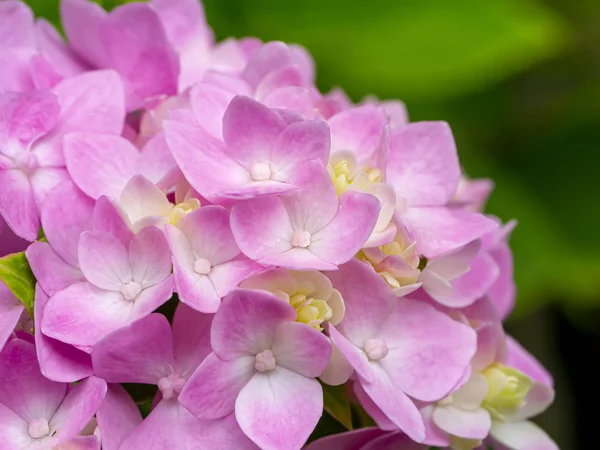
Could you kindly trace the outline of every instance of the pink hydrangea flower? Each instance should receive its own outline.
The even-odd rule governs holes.
[[[209,336],[212,316],[198,313],[181,303],[176,312],[172,329],[166,318],[159,314],[153,314],[109,334],[96,345],[92,353],[93,365],[96,374],[111,383],[135,383],[156,384],[160,390],[151,414],[125,437],[120,448],[128,449],[145,448],[185,448],[201,444],[207,447],[230,444],[234,448],[254,447],[240,431],[234,436],[234,421],[228,418],[212,421],[197,419],[179,405],[178,398],[188,379],[202,361],[210,352]]]
[[[170,298],[172,294],[171,264],[168,245],[161,230],[154,227],[148,227],[135,234],[129,242],[122,242],[116,237],[106,232],[91,230],[81,233],[78,251],[79,265],[86,280],[71,285],[53,296],[49,301],[44,311],[42,326],[43,333],[58,340],[80,346],[93,346],[97,341],[110,332],[150,313]],[[82,310],[88,311],[85,315],[80,314]]]
[[[298,178],[308,184],[312,161],[326,162],[329,154],[330,140],[328,126],[322,121],[301,120],[299,117],[271,109],[247,97],[238,96],[231,101],[223,117],[223,140],[212,137],[204,128],[170,120],[165,123],[166,138],[174,157],[190,184],[204,197],[211,201],[217,201],[222,198],[241,199],[259,196],[289,193],[298,189]]]
[[[397,211],[415,239],[420,253],[429,258],[437,257],[458,249],[497,227],[496,223],[482,215],[459,207],[449,207],[448,204],[457,189],[461,174],[453,136],[447,124],[443,122],[418,122],[394,129],[390,135],[390,146],[386,169],[386,182],[394,187],[398,204]]]
[[[5,284],[0,281],[0,351],[11,335],[25,309],[23,305],[12,293],[6,286]]]
[[[189,214],[179,221],[177,226],[167,224],[166,233],[173,255],[174,275],[175,285],[181,301],[202,312],[213,313],[219,309],[222,299],[244,279],[264,269],[253,261],[242,255],[230,230],[229,214],[224,208],[217,206],[205,206]]]
[[[349,191],[338,197],[328,175],[323,171],[315,169],[315,174],[300,192],[284,196],[272,196],[252,199],[237,203],[233,206],[231,216],[231,227],[237,243],[244,254],[264,265],[281,266],[298,270],[314,269],[323,270],[331,270],[352,258],[365,243],[371,234],[376,223],[380,207],[379,201],[373,195]]]
[[[47,379],[40,373],[35,347],[32,343],[21,339],[12,339],[0,354],[0,431],[0,447],[10,449],[24,448],[40,450],[62,446],[78,449],[100,449],[100,442],[96,436],[78,436],[92,418],[106,393],[106,382],[93,376],[72,387],[67,384],[54,382]]]
[[[225,298],[213,321],[211,332],[211,344],[213,352],[202,362],[181,393],[180,402],[197,417],[208,419],[224,417],[233,412],[242,430],[251,440],[264,449],[289,449],[300,448],[314,428],[322,413],[323,402],[322,389],[315,377],[319,376],[327,364],[331,353],[331,347],[327,338],[309,326],[295,322],[296,313],[293,307],[274,296],[265,292],[239,289],[234,291]]]
[[[421,414],[411,398],[427,402],[439,400],[449,393],[462,377],[476,348],[475,334],[470,328],[454,321],[447,316],[416,300],[398,299],[380,277],[366,265],[357,261],[350,261],[339,270],[329,274],[334,286],[340,291],[345,301],[346,313],[343,321],[336,327],[330,326],[329,331],[333,342],[353,366],[363,389],[372,400],[395,425],[417,442],[422,442],[425,437],[425,428]]]
[[[34,91],[27,93],[6,93],[0,95],[0,182],[4,188],[0,197],[0,213],[11,229],[19,236],[30,241],[36,240],[39,229],[39,211],[48,192],[69,177],[65,169],[62,141],[63,136],[71,131],[84,130],[111,133],[121,133],[124,114],[121,83],[115,73],[110,71],[100,71],[87,73],[61,82],[51,91]]]

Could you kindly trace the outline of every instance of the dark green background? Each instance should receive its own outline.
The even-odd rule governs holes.
[[[267,40],[283,40],[306,45],[316,60],[319,86],[325,91],[334,86],[343,87],[355,101],[370,93],[382,98],[398,98],[406,101],[412,120],[448,120],[455,133],[462,164],[472,177],[492,177],[497,185],[487,210],[505,220],[517,217],[519,224],[512,237],[519,294],[517,310],[507,326],[553,370],[557,377],[558,397],[555,406],[540,420],[563,449],[584,448],[586,416],[584,406],[600,399],[591,384],[597,379],[599,371],[600,245],[600,25],[600,2],[596,0],[323,0],[205,0],[208,19],[219,39],[252,35]],[[57,0],[29,0],[37,13],[57,22]],[[117,1],[100,1],[110,9]]]

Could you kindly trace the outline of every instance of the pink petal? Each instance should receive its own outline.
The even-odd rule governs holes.
[[[315,106],[318,102],[320,98],[320,93],[313,88],[293,86],[279,88],[266,94],[260,101],[269,107],[284,110],[288,110],[297,111],[305,117],[309,119],[315,117]]]
[[[112,134],[121,134],[125,117],[124,96],[124,88],[121,80],[117,73],[111,70],[87,72],[64,80],[54,87],[53,92],[58,98],[61,109],[61,116],[57,128],[52,134],[56,136],[75,131],[85,131]]]
[[[196,257],[204,258],[210,261],[214,266],[232,260],[241,253],[236,244],[234,237],[230,229],[229,214],[223,207],[215,206],[205,206],[187,215],[179,222],[178,227],[187,237],[195,253]]]
[[[127,140],[118,136],[98,134],[87,132],[77,132],[68,134],[64,139],[64,148],[66,164],[69,173],[78,187],[91,197],[95,199],[103,195],[115,198],[120,194],[129,179],[137,172],[140,155],[136,148]],[[108,153],[106,149],[112,149]],[[91,166],[94,170],[90,171]]]
[[[374,383],[361,382],[363,388],[375,403],[388,417],[393,422],[405,433],[412,439],[418,442],[422,442],[425,437],[425,427],[420,412],[409,397],[393,383],[385,371],[376,365],[373,365],[374,375]]]
[[[294,231],[291,224],[288,212],[278,197],[265,197],[236,203],[231,212],[231,230],[238,246],[245,255],[254,260],[259,260],[284,253],[292,248],[291,239]]]
[[[516,288],[513,275],[513,259],[511,250],[506,243],[502,243],[496,248],[489,250],[489,253],[499,267],[499,275],[496,281],[489,290],[488,294],[496,306],[500,315],[502,320],[506,319],[514,307],[516,299]]]
[[[323,397],[321,385],[314,379],[305,377],[282,367],[278,367],[272,371],[255,375],[241,391],[235,403],[235,410],[236,418],[243,432],[255,443],[263,449],[291,449],[300,448],[305,442],[314,429],[323,412]]]
[[[35,341],[37,356],[42,374],[47,378],[55,381],[64,382],[73,382],[87,377],[93,374],[92,365],[90,355],[72,346],[46,336],[42,333],[40,325],[35,328]],[[38,286],[36,289],[36,293],[34,305],[34,321],[37,325],[42,323],[44,310],[49,298],[43,290]]]
[[[179,397],[180,403],[195,416],[204,419],[216,419],[230,414],[234,409],[236,399],[244,386],[249,382],[256,372],[254,365],[254,356],[248,356],[228,361],[221,360],[216,354],[211,353],[200,365],[187,382]]]
[[[133,237],[133,233],[131,231],[115,205],[111,200],[104,196],[101,196],[98,200],[94,209],[93,216],[93,229],[97,231],[107,233],[119,240],[123,246],[128,247]]]
[[[397,196],[407,200],[409,205],[422,206],[438,206],[445,205],[456,191],[461,173],[452,131],[446,122],[417,122],[391,131],[389,153],[386,175],[386,182],[394,186]]]
[[[173,338],[173,345],[175,361],[175,369],[178,373],[192,374],[199,365],[212,351],[210,344],[210,332],[213,315],[200,313],[189,307],[183,303],[179,303],[174,315],[172,328]]]
[[[434,409],[433,415],[433,419],[436,425],[443,430],[452,435],[467,439],[484,439],[488,436],[492,423],[489,413],[484,408],[477,408],[473,410],[462,409],[449,406],[447,407],[438,407]]]
[[[111,383],[134,383],[157,384],[160,378],[170,375],[169,368],[173,366],[173,346],[170,323],[162,314],[152,314],[107,335],[96,344],[92,352],[92,360],[94,368],[94,373]]]
[[[48,91],[32,91],[25,93],[10,92],[0,96],[0,129],[3,133],[7,133],[7,137],[11,137],[19,140],[24,143],[28,143],[41,136],[51,131],[56,125],[60,112],[60,108],[57,97]]]
[[[331,222],[324,228],[314,234],[314,238],[309,248],[319,258],[337,265],[345,263],[353,257],[366,242],[373,230],[377,221],[380,208],[380,203],[377,198],[371,195],[357,192],[345,192],[340,198],[339,210]]]
[[[93,345],[104,336],[116,329],[124,326],[131,322],[133,305],[125,301],[120,293],[101,290],[86,282],[74,284],[52,297],[45,308],[41,328],[43,333],[58,340],[80,346]]]
[[[265,269],[253,261],[246,258],[243,254],[235,259],[216,266],[212,270],[209,276],[219,297],[224,297],[241,283],[246,278]]]
[[[76,267],[78,263],[77,253],[78,249],[79,235],[85,230],[91,228],[91,218],[95,203],[73,184],[69,181],[54,189],[46,198],[42,207],[41,218],[45,236],[56,252],[70,265]]]
[[[0,45],[2,48],[21,47],[28,47],[33,46],[33,23],[34,19],[32,11],[26,4],[16,1],[11,0],[0,3]]]
[[[383,430],[388,430],[392,431],[398,429],[397,425],[383,412],[365,391],[360,382],[355,382],[352,384],[353,390],[360,404],[371,418],[372,418],[377,426]]]
[[[120,213],[126,218],[129,228],[136,232],[150,224],[160,226],[167,220],[174,206],[168,200],[165,194],[152,182],[142,175],[136,174],[127,182],[119,196],[117,205]]]
[[[139,319],[153,312],[171,298],[173,293],[173,277],[171,275],[158,284],[144,289],[141,292],[135,299],[131,316],[130,321]]]
[[[99,5],[83,0],[63,0],[60,5],[61,21],[70,45],[77,53],[89,63],[96,66],[102,66],[107,63],[107,57],[100,34],[100,26],[107,14]]]
[[[92,376],[78,383],[74,388],[69,391],[50,422],[51,429],[56,430],[56,438],[62,440],[78,435],[94,416],[104,397],[107,390],[107,386],[105,381],[99,378]]]
[[[279,325],[276,330],[274,343],[271,349],[277,361],[277,365],[298,373],[303,376],[310,378],[316,377],[320,375],[328,364],[331,354],[331,344],[325,335],[318,331],[304,324],[296,322],[284,322]]]
[[[291,180],[302,168],[307,162],[318,161],[325,167],[329,157],[330,141],[330,133],[326,122],[318,120],[312,121],[302,121],[294,123],[288,126],[278,135],[273,144],[274,146],[270,156],[272,175],[274,179],[285,182]]]
[[[34,241],[38,234],[40,223],[37,209],[31,186],[27,176],[22,170],[4,170],[0,169],[0,184],[3,188],[0,194],[0,214],[14,233],[20,237],[29,241]]]
[[[388,355],[379,361],[396,386],[412,397],[424,401],[435,401],[445,397],[461,378],[476,350],[476,334],[471,328],[453,320],[445,314],[437,311],[431,306],[416,300],[403,299],[398,299],[394,311],[384,323],[379,324],[380,330],[378,337],[385,340],[390,350]]]
[[[35,52],[32,48],[16,47],[18,48],[3,49],[0,53],[0,63],[4,69],[0,73],[0,93],[11,92],[26,92],[34,90],[36,86],[33,76],[37,71],[32,68],[36,59]]]
[[[308,84],[308,81],[304,72],[301,68],[295,65],[287,65],[272,71],[265,76],[256,87],[255,92],[255,98],[263,100],[264,96],[277,89],[292,86],[300,87]]]
[[[97,231],[86,231],[81,234],[78,253],[80,266],[85,278],[96,286],[105,289],[118,292],[124,284],[132,280],[132,272],[127,251],[123,245],[114,237],[110,234]]]
[[[144,146],[142,150],[140,163],[141,167],[140,171],[149,179],[157,183],[162,182],[172,171],[176,169],[176,163],[167,145],[164,133],[161,132],[149,140]]]
[[[540,428],[532,422],[528,421],[522,422],[495,422],[491,430],[491,436],[497,441],[511,449],[518,450],[558,450],[559,448],[555,442]]]
[[[371,427],[367,428],[362,428],[350,431],[327,436],[311,443],[305,447],[305,450],[328,450],[332,449],[341,450],[362,450],[363,446],[381,436],[386,434],[386,432],[375,427]]]
[[[355,108],[340,112],[329,119],[328,123],[331,128],[332,144],[332,152],[341,151],[352,151],[356,157],[358,167],[363,167],[369,162],[380,145],[383,138],[385,128],[387,124],[387,117],[385,113],[380,107],[371,104],[367,104]]]
[[[312,62],[307,54],[297,47],[292,46],[288,46],[282,42],[270,42],[265,44],[253,54],[247,64],[242,76],[254,89],[263,78],[271,72],[288,65],[294,64],[302,68],[306,78],[304,83],[309,83],[312,79]]]
[[[47,168],[42,167],[38,169],[31,175],[30,180],[36,203],[40,211],[49,193],[61,184],[70,180],[69,174],[64,167],[58,168],[47,167]]]
[[[402,218],[417,242],[418,251],[428,258],[434,258],[451,252],[477,239],[498,226],[496,222],[480,214],[470,212],[466,210],[440,207],[434,207],[420,208],[412,207],[402,214]]]
[[[54,27],[54,26],[44,19],[40,18],[36,21],[35,28],[35,35],[36,45],[40,54],[42,55],[44,60],[48,62],[53,69],[57,70],[59,74],[66,77],[81,73],[87,69],[86,64],[80,60],[70,47],[66,45],[62,37]]]
[[[236,95],[230,103],[223,118],[223,133],[226,154],[248,170],[256,163],[262,163],[269,164],[276,149],[274,145],[278,135],[285,127],[285,123],[277,112],[248,97]]]
[[[368,382],[374,382],[374,374],[370,362],[363,351],[362,351],[353,344],[334,327],[330,325],[329,328],[329,332],[332,342],[347,360],[361,378]]]
[[[236,94],[245,92],[238,92],[238,86],[231,86],[222,87],[204,82],[198,84],[191,90],[190,94],[192,106],[196,119],[203,129],[216,139],[222,140],[223,136],[222,127],[224,114],[230,102]]]
[[[28,446],[32,441],[27,432],[28,423],[16,414],[11,409],[0,403],[0,448],[12,449],[23,448],[28,448]]]
[[[100,437],[95,435],[89,435],[87,436],[77,436],[70,439],[66,441],[60,443],[60,450],[100,450],[101,444]]]
[[[224,143],[209,135],[207,131],[199,127],[169,120],[164,122],[165,135],[170,149],[179,167],[192,186],[204,197],[211,201],[219,198],[222,192],[231,189],[238,188],[251,181],[247,170],[225,155]]]
[[[2,349],[10,336],[13,332],[25,308],[23,305],[1,281],[0,283],[0,350]]]
[[[319,376],[319,379],[329,386],[338,386],[347,382],[355,370],[345,357],[336,346],[332,343],[332,349],[331,356],[325,369]]]
[[[153,227],[148,227],[143,229],[135,235],[129,246],[129,260],[131,267],[132,280],[136,282],[144,289],[158,284],[167,278],[171,272],[170,252],[169,247],[163,232],[159,228]]]
[[[426,427],[426,435],[424,443],[431,446],[442,447],[448,447],[451,443],[451,436],[437,426],[433,420],[432,416],[435,409],[435,404],[433,404],[421,409],[421,413]]]
[[[379,330],[381,325],[391,313],[395,304],[398,300],[386,282],[369,266],[354,259],[343,265],[336,271],[327,273],[334,286],[341,294],[345,304],[345,315],[343,320],[337,327],[340,333],[356,346],[362,348],[366,340],[374,337]]]
[[[543,367],[541,363],[513,338],[510,336],[506,336],[506,342],[508,350],[508,358],[506,362],[507,365],[515,368],[533,379],[550,387],[553,387],[554,383],[552,375]]]
[[[67,385],[48,380],[41,374],[37,360],[35,347],[32,343],[17,338],[9,341],[0,354],[0,397],[0,403],[9,408],[27,422],[32,419],[40,417],[50,419],[63,400],[67,390]]]
[[[104,450],[118,450],[120,443],[134,430],[136,426],[142,422],[142,417],[138,408],[134,401],[123,387],[117,384],[109,384],[106,395],[96,413],[96,417],[99,430],[102,437],[102,446]]]
[[[229,360],[249,355],[253,356],[272,347],[275,337],[275,331],[279,323],[296,320],[296,311],[291,306],[272,294],[262,291],[235,289],[224,299],[213,321],[211,332],[211,342],[213,350],[220,358]]]
[[[161,22],[158,16],[148,4],[127,4],[114,9],[99,27],[106,51],[109,66],[115,69],[122,76],[126,89],[126,104],[129,111],[133,110],[139,107],[144,100],[155,96],[176,94],[179,71],[177,56],[168,41]]]
[[[439,302],[447,306],[458,308],[467,306],[485,295],[498,277],[499,270],[491,256],[484,252],[482,252],[473,259],[470,264],[470,271],[451,282],[453,291],[450,296],[437,295],[430,293],[431,296]]]

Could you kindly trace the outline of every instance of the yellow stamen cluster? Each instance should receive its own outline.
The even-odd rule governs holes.
[[[515,414],[521,406],[533,384],[533,380],[516,369],[498,364],[494,364],[483,372],[488,382],[489,388],[488,392],[482,404],[490,413],[493,419],[500,420],[504,420],[508,417]]]
[[[330,164],[327,165],[327,170],[331,178],[336,190],[338,196],[344,193],[351,181],[350,178],[351,174],[348,162],[344,160],[345,161],[341,161],[333,166]]]
[[[174,206],[169,218],[169,223],[176,226],[183,217],[192,212],[200,208],[201,205],[199,200],[195,198],[191,198],[186,201],[178,204]]]
[[[303,294],[298,293],[289,297],[289,304],[297,310],[297,321],[308,325],[319,331],[323,330],[321,324],[325,321],[329,320],[332,316],[333,312],[331,308],[326,301],[313,298]]]

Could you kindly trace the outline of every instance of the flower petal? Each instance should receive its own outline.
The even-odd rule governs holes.
[[[172,328],[173,338],[173,345],[175,360],[175,370],[182,374],[192,374],[199,365],[212,351],[210,344],[210,331],[212,323],[213,315],[200,313],[189,307],[183,303],[179,303],[175,312]]]
[[[129,436],[136,426],[142,422],[142,416],[137,406],[132,398],[122,386],[117,384],[109,384],[105,397],[96,413],[96,417],[99,430],[102,437],[102,446],[104,450],[118,450],[119,446],[124,439]]]
[[[30,182],[27,176],[23,171],[15,169],[11,170],[6,170],[0,169],[0,184],[3,188],[0,194],[0,214],[14,233],[20,237],[29,241],[34,241],[39,233],[40,222],[34,197]]]
[[[50,423],[50,428],[55,430],[57,439],[65,440],[79,434],[90,421],[93,417],[98,409],[107,391],[107,385],[105,381],[96,377],[92,376],[80,382],[68,392],[60,406],[54,414]]]
[[[456,150],[456,145],[450,128],[446,122],[415,122],[391,131],[389,153],[386,174],[386,181],[395,187],[397,197],[407,200],[409,205],[422,206],[438,206],[445,205],[456,191],[461,173]]]
[[[80,380],[93,374],[92,364],[90,355],[70,345],[46,336],[42,333],[40,325],[35,328],[35,340],[37,356],[42,374],[47,378],[55,381],[64,382],[72,382]],[[41,324],[43,319],[43,312],[49,299],[48,295],[38,285],[36,288],[36,293],[34,305],[34,323]]]
[[[278,367],[273,371],[256,374],[241,391],[235,403],[235,410],[236,418],[242,430],[252,441],[265,450],[288,449],[300,448],[305,442],[314,429],[323,412],[323,395],[321,385],[314,379],[305,377],[282,367]]]
[[[248,356],[228,361],[221,360],[215,353],[211,353],[200,365],[187,382],[179,397],[180,403],[195,416],[204,419],[216,419],[230,414],[234,409],[236,399],[244,386],[249,382],[256,372],[254,365],[254,356]]]
[[[513,450],[558,450],[559,448],[555,442],[540,428],[532,422],[528,421],[522,422],[495,422],[492,427],[491,432],[491,436],[502,444]]]
[[[170,374],[168,368],[173,366],[174,356],[171,328],[167,319],[162,314],[152,314],[126,326],[118,329],[101,339],[94,347],[92,354],[94,373],[111,383],[133,383],[158,384],[159,379]]]
[[[78,251],[80,267],[86,279],[96,286],[111,291],[119,291],[124,284],[132,281],[132,272],[127,251],[123,245],[114,237],[110,234],[97,231],[86,231],[81,234]]]
[[[324,334],[307,325],[296,322],[284,322],[279,325],[276,330],[274,343],[270,350],[272,350],[278,365],[309,378],[313,378],[319,376],[328,364],[332,352],[330,342]]]
[[[211,332],[211,342],[213,350],[219,357],[227,360],[249,355],[253,356],[272,347],[277,326],[283,322],[296,320],[296,312],[294,308],[274,295],[263,291],[240,289],[235,289],[224,299],[213,321]]]

